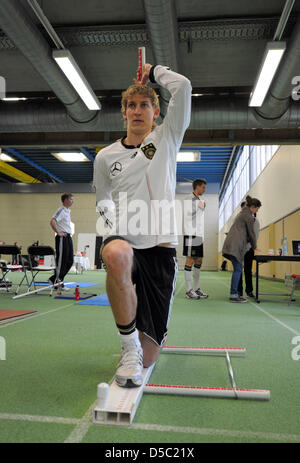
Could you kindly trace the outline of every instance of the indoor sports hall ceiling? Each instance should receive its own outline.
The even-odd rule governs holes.
[[[120,109],[120,92],[130,85],[135,74],[138,60],[138,47],[145,46],[147,63],[167,65],[188,77],[193,87],[191,123],[183,142],[184,152],[191,151],[198,154],[194,162],[179,162],[177,170],[177,182],[185,182],[197,177],[204,177],[210,182],[221,184],[228,165],[232,164],[238,145],[265,143],[269,144],[298,143],[300,131],[300,98],[292,98],[292,79],[300,74],[300,0],[291,3],[291,8],[286,15],[287,1],[281,0],[167,0],[52,0],[0,0],[0,96],[26,98],[20,101],[0,100],[0,146],[3,152],[11,156],[15,161],[0,165],[0,183],[21,182],[20,177],[12,175],[13,168],[33,177],[33,182],[76,183],[88,183],[92,182],[93,160],[99,148],[121,137],[124,133]],[[248,102],[263,56],[267,42],[277,39],[280,30],[280,40],[286,41],[286,50],[263,105],[259,108],[249,108]],[[52,51],[60,46],[69,49],[100,102],[101,111],[88,110],[52,58]],[[67,163],[59,161],[52,153],[71,150],[82,151],[86,156],[88,161]],[[165,114],[167,94],[160,97],[162,113]]]

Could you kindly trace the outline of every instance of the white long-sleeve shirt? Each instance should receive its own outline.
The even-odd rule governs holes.
[[[112,226],[110,233],[122,236],[135,248],[147,248],[155,246],[161,243],[171,243],[171,247],[178,244],[177,237],[175,207],[176,171],[176,158],[182,142],[185,131],[190,123],[191,101],[191,84],[187,78],[176,73],[163,66],[156,65],[153,72],[155,80],[159,85],[167,89],[171,95],[167,113],[162,124],[158,126],[146,137],[139,148],[126,145],[120,140],[104,148],[97,154],[94,164],[94,185],[96,189],[96,196],[97,208],[105,221]]]

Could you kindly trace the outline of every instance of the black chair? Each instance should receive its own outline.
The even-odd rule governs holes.
[[[6,289],[6,292],[9,292],[9,288],[13,288],[13,284],[6,279],[6,276],[11,272],[22,271],[24,274],[22,279],[15,290],[15,294],[17,294],[25,278],[26,280],[28,288],[30,286],[27,275],[27,267],[25,263],[21,254],[21,250],[18,246],[12,245],[0,245],[0,256],[4,256],[8,255],[13,256],[17,256],[17,261],[20,264],[9,264],[6,260],[0,259],[0,268],[2,275],[0,279],[0,288]]]
[[[34,289],[36,289],[36,284],[35,277],[40,273],[54,271],[56,268],[56,266],[40,265],[39,260],[40,257],[51,256],[55,256],[55,252],[53,248],[49,246],[29,246],[27,250],[28,254],[29,269],[31,273],[32,277],[31,281],[30,286],[34,286]]]

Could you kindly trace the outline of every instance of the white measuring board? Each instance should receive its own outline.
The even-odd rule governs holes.
[[[148,368],[144,368],[143,375],[143,382],[141,386],[136,388],[123,388],[118,386],[114,378],[110,386],[104,383],[99,384],[100,388],[104,385],[103,391],[105,396],[98,400],[98,403],[93,412],[93,423],[97,424],[108,425],[114,424],[121,425],[131,425],[143,393],[170,395],[179,395],[204,397],[257,400],[270,400],[270,391],[250,388],[238,388],[235,383],[232,366],[231,367],[230,356],[243,356],[246,352],[246,348],[228,347],[200,347],[178,346],[167,346],[162,349],[162,353],[176,354],[209,355],[226,357],[229,376],[233,387],[229,388],[219,387],[191,386],[175,385],[153,384],[147,384],[155,364]]]
[[[121,387],[116,384],[115,378],[109,386],[108,396],[105,403],[101,407],[97,405],[93,412],[93,424],[112,425],[130,425],[133,420],[140,401],[143,394],[143,388],[148,381],[155,364],[148,368],[144,368],[143,373],[143,382],[140,387],[128,388]]]

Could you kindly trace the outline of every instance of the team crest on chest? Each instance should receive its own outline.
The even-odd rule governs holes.
[[[156,148],[153,143],[150,143],[142,147],[141,148],[141,149],[146,157],[147,159],[152,160],[153,157],[156,151]]]

